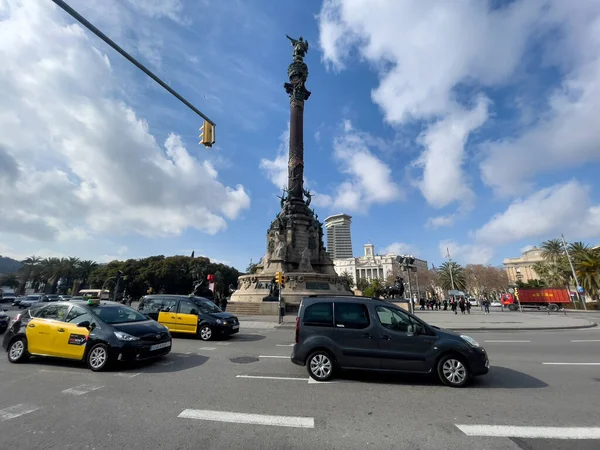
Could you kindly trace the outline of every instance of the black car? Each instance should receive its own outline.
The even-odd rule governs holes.
[[[165,355],[170,352],[172,343],[168,329],[129,307],[115,302],[95,300],[86,301],[69,301],[48,303],[34,310],[30,309],[16,316],[3,339],[2,346],[7,352],[9,361],[13,363],[23,362],[33,355],[50,356],[85,361],[91,370],[98,371],[106,369],[117,361],[135,361],[153,358]]]
[[[429,325],[396,305],[382,300],[363,297],[324,297],[314,296],[303,299],[299,310],[296,327],[296,338],[291,357],[293,363],[302,366],[306,365],[309,375],[317,381],[325,381],[331,378],[338,369],[357,369],[436,374],[444,384],[454,387],[462,387],[474,376],[486,374],[489,369],[489,360],[486,352],[473,338]]]
[[[211,301],[203,297],[179,295],[149,295],[142,298],[137,310],[169,328],[171,332],[194,334],[203,340],[209,340],[217,336],[228,336],[239,332],[239,322],[237,317],[232,314],[223,311]]]

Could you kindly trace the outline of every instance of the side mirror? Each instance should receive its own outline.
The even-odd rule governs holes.
[[[77,327],[88,328],[90,327],[90,322],[88,321],[83,321],[79,323],[78,322]]]

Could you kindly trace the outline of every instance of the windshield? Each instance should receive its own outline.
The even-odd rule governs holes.
[[[131,308],[123,305],[118,306],[112,305],[102,305],[102,304],[90,308],[94,314],[100,318],[104,322],[108,324],[116,324],[134,322],[145,321],[149,319],[142,314]]]
[[[216,305],[212,302],[208,300],[199,298],[195,298],[194,301],[202,310],[209,313],[213,313],[222,312],[222,310]]]

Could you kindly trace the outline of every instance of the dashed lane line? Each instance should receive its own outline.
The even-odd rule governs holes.
[[[204,351],[213,351],[217,348],[215,347],[200,347],[199,350]]]
[[[114,374],[115,376],[127,378],[133,378],[141,374],[142,373],[132,373],[120,372]]]
[[[571,340],[572,343],[578,343],[595,342],[600,342],[600,339],[585,339],[583,340]]]
[[[483,342],[488,343],[529,343],[532,341],[528,340],[486,340]]]
[[[12,419],[35,411],[42,408],[34,405],[24,404],[18,404],[13,406],[0,410],[0,421],[4,421]]]
[[[256,414],[205,410],[185,409],[177,417],[190,419],[221,422],[258,425],[301,428],[314,428],[314,418],[310,417],[280,416]]]
[[[297,381],[301,381],[306,382],[306,378],[291,377],[271,376],[265,376],[243,375],[237,375],[236,378],[255,379],[277,380]]]
[[[292,347],[296,344],[276,344],[277,347]]]
[[[543,362],[540,364],[547,365],[560,365],[585,366],[600,366],[600,362]]]
[[[462,425],[456,424],[455,426],[465,434],[469,436],[500,437],[520,438],[541,439],[587,439],[589,440],[600,439],[600,427],[572,427],[520,426],[479,425]]]
[[[259,355],[259,358],[264,358],[281,359],[288,359],[290,358],[289,354],[288,356],[276,355]]]
[[[97,390],[103,387],[104,386],[97,385],[93,385],[83,384],[62,391],[63,394],[74,395],[78,396],[81,395],[86,394],[95,390]]]

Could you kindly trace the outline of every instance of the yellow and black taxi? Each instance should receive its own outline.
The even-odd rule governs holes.
[[[203,297],[180,295],[146,295],[141,301],[138,307],[139,311],[167,327],[171,332],[193,334],[206,341],[218,336],[228,336],[239,332],[239,319],[234,315],[223,311],[211,301]]]
[[[91,299],[84,301],[67,301],[55,302],[27,310],[13,319],[3,339],[2,346],[7,352],[9,361],[13,363],[20,363],[32,356],[46,356],[85,361],[88,367],[93,371],[105,370],[117,361],[133,361],[149,359],[165,355],[170,352],[172,343],[171,337],[167,328],[130,307],[114,302]]]

